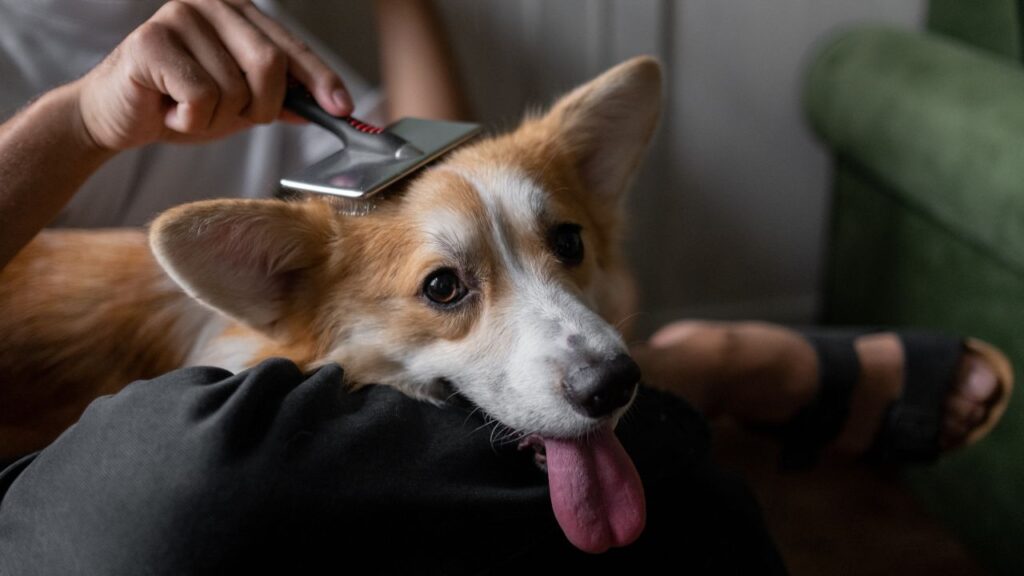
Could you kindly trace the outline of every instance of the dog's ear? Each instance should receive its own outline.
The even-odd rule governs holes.
[[[604,202],[617,202],[623,195],[651,139],[660,114],[662,97],[662,76],[660,64],[653,57],[641,56],[620,64],[564,96],[555,104],[542,121],[562,146],[566,146],[576,163],[584,184],[589,192],[597,195]]]
[[[166,272],[192,297],[258,330],[273,335],[294,301],[301,298],[300,291],[309,289],[310,271],[325,260],[332,233],[330,214],[313,203],[290,203],[273,200],[212,200],[183,205],[161,215],[150,227],[150,242],[153,253]]]

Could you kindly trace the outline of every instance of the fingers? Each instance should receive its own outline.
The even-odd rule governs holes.
[[[183,44],[184,49],[214,83],[215,90],[210,90],[206,97],[213,102],[201,102],[204,109],[212,104],[212,111],[203,130],[219,132],[237,125],[244,112],[250,105],[252,92],[235,59],[222,42],[212,24],[196,10],[186,3],[172,2],[161,8],[175,24],[175,31]],[[182,102],[187,110],[195,106],[194,102]]]
[[[244,111],[245,117],[254,123],[265,123],[274,121],[280,113],[287,83],[288,58],[284,50],[232,6],[223,2],[194,0],[183,0],[204,16],[219,32],[221,41],[244,76],[250,95],[248,107]]]
[[[116,150],[143,145],[160,139],[193,142],[218,138],[256,123],[296,119],[281,110],[290,73],[306,85],[327,112],[341,116],[351,112],[351,100],[337,75],[299,40],[246,0],[170,0],[116,48],[114,52],[82,79],[79,106],[86,129],[104,147]]]
[[[241,0],[174,0],[166,3],[149,22],[144,54],[145,65],[154,71],[154,85],[177,103],[166,115],[166,127],[180,133],[218,135],[237,129],[241,124],[272,122],[280,117],[289,73],[305,85],[325,110],[336,115],[348,115],[352,109],[351,99],[338,76],[300,40],[249,2]]]
[[[193,6],[220,31],[223,42],[245,74],[254,98],[248,116],[255,122],[269,122],[279,116],[289,73],[309,89],[322,107],[330,113],[338,116],[350,114],[352,110],[351,99],[341,80],[320,57],[310,50],[306,44],[247,0],[233,0],[226,2],[211,0],[180,0]]]
[[[152,18],[134,32],[128,46],[143,84],[170,98],[174,102],[164,110],[164,124],[172,133],[166,136],[173,140],[181,140],[181,135],[215,137],[232,132],[249,124],[246,112],[254,96],[249,83],[233,56],[221,40],[223,34],[201,12],[187,2],[171,1],[163,5]]]
[[[351,97],[341,80],[325,62],[309,48],[307,44],[293,35],[278,23],[264,14],[249,2],[245,2],[241,7],[241,12],[256,26],[287,54],[289,72],[309,90],[320,105],[331,114],[341,116],[350,114],[353,107]]]
[[[211,124],[218,99],[219,91],[216,81],[188,52],[181,41],[171,28],[159,22],[148,22],[135,31],[128,47],[129,57],[133,60],[144,62],[138,69],[136,81],[170,97],[176,104],[165,111],[167,128],[184,133],[192,133],[204,130]],[[134,107],[142,107],[146,104],[140,101],[129,104]],[[132,110],[137,113],[146,111]]]

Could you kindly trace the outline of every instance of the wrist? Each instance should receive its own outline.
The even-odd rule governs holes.
[[[102,163],[118,152],[101,144],[94,136],[88,127],[82,110],[80,80],[55,89],[46,95],[53,100],[51,104],[64,120],[68,131],[69,145],[77,158],[89,161]]]
[[[0,126],[0,209],[0,269],[41,229],[54,218],[82,183],[116,152],[98,147],[85,129],[78,106],[77,91],[72,84],[51,90],[41,96]]]

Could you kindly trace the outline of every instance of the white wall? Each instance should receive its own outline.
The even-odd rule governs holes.
[[[635,189],[633,255],[642,286],[645,313],[638,321],[643,329],[675,317],[755,317],[796,322],[811,321],[816,309],[825,235],[829,172],[828,159],[804,125],[800,104],[801,74],[817,43],[829,30],[864,19],[917,27],[923,16],[921,0],[439,0],[478,117],[491,125],[511,127],[527,106],[540,104],[616,62],[638,53],[656,54],[664,61],[668,78],[665,121]],[[339,4],[291,1],[302,12],[315,12],[314,28],[332,20],[323,10],[344,13]],[[335,39],[356,24],[349,18],[333,29]]]

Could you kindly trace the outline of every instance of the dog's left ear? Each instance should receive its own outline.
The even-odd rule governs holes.
[[[190,296],[223,313],[267,334],[275,336],[294,303],[311,308],[315,303],[303,298],[302,290],[309,290],[311,270],[325,260],[333,231],[330,211],[314,203],[291,203],[274,200],[212,200],[188,204],[169,210],[154,221],[150,229],[150,242],[153,253],[163,268]]]
[[[562,145],[566,146],[575,160],[584,184],[589,193],[597,195],[603,201],[614,203],[621,199],[648,146],[660,115],[662,96],[662,76],[660,64],[653,57],[641,56],[618,65],[562,97],[542,120]]]

